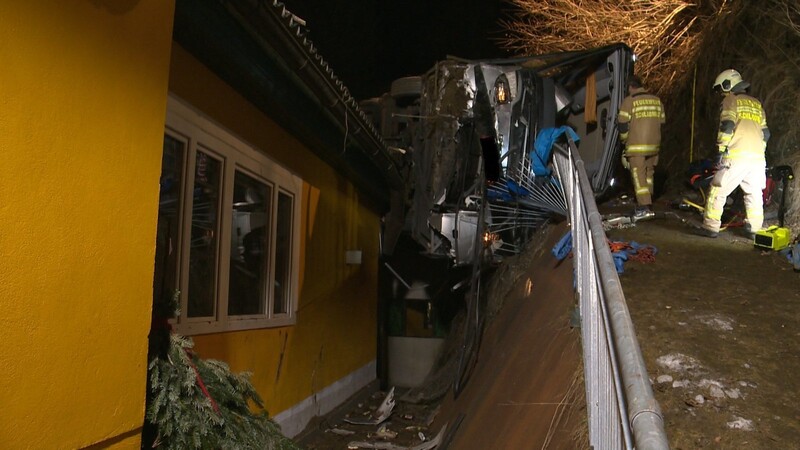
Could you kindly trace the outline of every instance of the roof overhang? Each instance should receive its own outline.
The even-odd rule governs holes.
[[[404,182],[396,165],[385,144],[343,84],[305,36],[303,27],[280,2],[268,0],[239,0],[235,2],[220,0],[177,0],[173,39],[277,123],[286,129],[315,153],[347,178],[380,210],[387,210],[391,189],[402,190]]]

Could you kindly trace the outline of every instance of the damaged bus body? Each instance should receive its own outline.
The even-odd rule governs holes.
[[[391,212],[386,216],[382,240],[385,292],[390,299],[386,314],[389,335],[441,335],[435,325],[452,317],[447,303],[462,306],[467,287],[475,298],[481,272],[506,256],[519,253],[538,227],[554,216],[566,216],[566,207],[559,183],[551,177],[548,159],[552,144],[564,134],[579,143],[579,151],[594,191],[599,197],[613,188],[621,152],[615,118],[625,94],[625,84],[633,69],[633,54],[627,46],[619,44],[597,49],[513,59],[477,61],[450,58],[440,62],[422,76],[402,78],[393,83],[390,92],[381,97],[364,101],[361,106],[400,161],[407,181],[405,192],[395,192]],[[405,311],[416,310],[421,314],[416,331]],[[424,302],[409,301],[409,295]],[[417,247],[408,252],[409,244]]]
[[[615,119],[625,92],[624,85],[632,70],[633,56],[628,46],[620,44],[593,50],[493,61],[469,61],[452,58],[439,62],[426,75],[396,80],[389,94],[361,103],[387,142],[405,163],[408,190],[403,195],[403,211],[396,205],[388,217],[384,242],[385,253],[391,254],[399,234],[408,232],[429,256],[449,256],[455,265],[472,265],[483,252],[474,245],[476,241],[483,243],[493,255],[516,253],[534,228],[548,218],[550,214],[564,212],[563,199],[548,190],[557,187],[549,180],[546,157],[547,149],[539,150],[568,127],[572,130],[595,192],[600,196],[612,187],[620,153]],[[476,239],[481,209],[485,209],[485,233]]]

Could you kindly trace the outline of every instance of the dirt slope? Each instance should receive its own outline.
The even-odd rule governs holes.
[[[306,448],[317,450],[345,449],[353,441],[409,446],[421,444],[420,433],[428,440],[448,424],[443,448],[463,450],[478,449],[567,449],[586,448],[586,419],[579,330],[569,328],[570,314],[573,310],[572,261],[567,259],[559,265],[549,251],[567,229],[564,224],[543,231],[537,244],[528,252],[513,259],[496,273],[488,310],[492,317],[486,329],[477,364],[461,394],[455,399],[451,390],[438,404],[411,404],[402,401],[405,391],[396,392],[396,408],[384,427],[397,435],[383,442],[379,434],[379,426],[352,425],[345,422],[344,417],[360,417],[376,409],[385,393],[362,393],[342,408],[315,421],[297,441]],[[454,377],[451,372],[443,378],[449,384]],[[343,429],[348,435],[338,435]]]
[[[690,228],[674,217],[639,223],[634,228],[607,231],[608,238],[654,245],[659,251],[653,263],[626,262],[620,278],[658,401],[663,409],[667,431],[673,449],[800,449],[800,289],[800,274],[794,272],[785,257],[775,252],[760,252],[734,231],[724,231],[716,240],[690,234]]]
[[[607,231],[609,239],[653,245],[659,250],[653,262],[626,261],[620,278],[657,399],[662,409],[672,449],[800,449],[800,276],[780,253],[756,251],[749,241],[728,230],[715,239],[696,237],[679,217],[673,216],[640,223],[632,228]],[[447,449],[585,449],[585,402],[581,372],[579,333],[568,326],[568,317],[573,305],[571,260],[557,265],[549,250],[566,228],[555,227],[538,250],[513,262],[510,272],[499,272],[508,291],[499,293],[506,301],[486,330],[478,364],[463,393],[456,399],[448,392],[433,424],[424,423],[437,406],[399,404],[388,427],[401,432],[393,441],[397,445],[418,445],[417,429],[432,437],[445,423],[458,424]],[[345,438],[323,431],[343,424],[328,418],[315,438],[304,440],[310,449],[341,449],[351,440],[375,440],[375,427]],[[380,401],[380,394],[349,412],[354,415]],[[684,214],[683,219],[698,219]]]
[[[549,235],[539,255],[527,264],[521,257],[521,275],[506,298],[505,305],[486,330],[478,364],[464,391],[455,399],[449,394],[434,425],[448,423],[452,425],[462,419],[448,449],[571,449],[589,447],[578,443],[586,435],[580,431],[586,415],[582,372],[579,330],[569,328],[569,316],[573,307],[572,260],[566,260],[560,265],[548,251],[567,228],[557,227]]]

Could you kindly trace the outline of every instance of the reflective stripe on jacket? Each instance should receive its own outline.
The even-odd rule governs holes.
[[[717,143],[721,152],[727,150],[726,159],[763,159],[766,145],[764,132],[767,128],[766,116],[760,101],[753,97],[742,93],[729,93],[724,98],[721,106],[720,121]]]
[[[621,139],[626,145],[625,155],[631,155],[635,154],[645,156],[657,154],[660,148],[661,138],[661,126],[665,121],[665,114],[662,102],[657,96],[647,93],[643,88],[633,88],[630,95],[624,99],[619,112],[617,120],[619,124],[629,124],[628,131],[620,134]]]

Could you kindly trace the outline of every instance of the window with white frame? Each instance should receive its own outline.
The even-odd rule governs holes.
[[[175,321],[178,331],[184,334],[195,334],[288,325],[294,323],[299,267],[299,199],[303,181],[259,151],[248,145],[173,96],[169,99],[162,157],[154,286],[154,300],[164,299],[179,291],[180,315]]]

